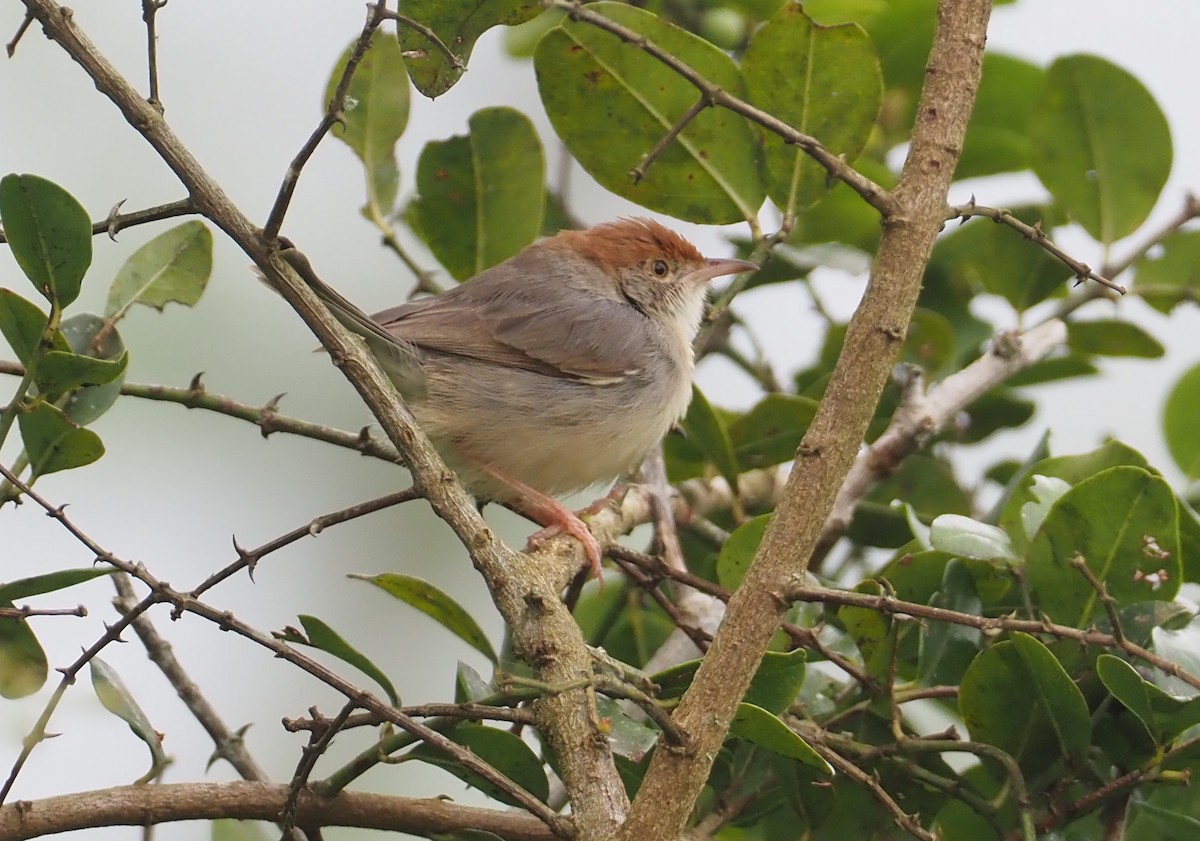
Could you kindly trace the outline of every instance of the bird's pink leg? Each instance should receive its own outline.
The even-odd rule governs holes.
[[[560,534],[566,534],[574,537],[580,541],[592,571],[598,581],[603,582],[601,563],[602,552],[598,541],[587,526],[576,513],[552,497],[485,464],[475,463],[478,467],[516,492],[516,498],[506,501],[515,511],[545,527],[528,538],[527,547],[533,547],[541,541]]]

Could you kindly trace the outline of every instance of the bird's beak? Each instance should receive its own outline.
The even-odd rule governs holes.
[[[756,271],[759,267],[755,264],[744,260],[729,258],[712,258],[706,260],[703,267],[694,271],[689,274],[689,279],[699,283],[705,283],[713,278],[750,271]]]

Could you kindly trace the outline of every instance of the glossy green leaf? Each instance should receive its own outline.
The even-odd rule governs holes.
[[[1019,311],[1025,310],[1058,292],[1066,292],[1071,272],[1038,245],[1027,240],[1010,227],[985,218],[970,220],[957,226],[937,243],[931,258],[931,270],[942,270],[971,286],[1002,297]],[[1044,207],[1018,207],[1011,210],[1012,215],[1026,224],[1050,226],[1057,221]]]
[[[1028,489],[1032,499],[1020,506],[1020,520],[1026,543],[1033,539],[1055,502],[1071,489],[1071,485],[1061,479],[1034,474]]]
[[[1166,351],[1163,345],[1143,328],[1130,322],[1117,319],[1100,319],[1089,321],[1079,321],[1073,320],[1068,323],[1068,345],[1073,351],[1086,354],[1154,359],[1162,357]]]
[[[545,191],[545,159],[534,125],[522,113],[505,106],[477,111],[469,120],[470,134],[428,143],[422,152],[417,169],[418,195],[407,209],[406,219],[443,265],[461,281],[516,254],[535,239],[541,231]]]
[[[1026,574],[1040,609],[1054,621],[1082,628],[1102,611],[1099,595],[1071,561],[1080,554],[1093,574],[1120,605],[1151,599],[1171,599],[1178,590],[1181,575],[1178,516],[1174,495],[1164,480],[1139,467],[1119,466],[1100,473],[1075,485],[1054,503],[1027,551]],[[1161,570],[1167,573],[1165,582],[1143,577]]]
[[[125,685],[117,672],[103,660],[97,657],[89,662],[92,685],[97,697],[105,708],[126,722],[130,728],[147,746],[151,753],[152,763],[150,769],[134,784],[143,784],[152,781],[162,773],[169,761],[162,748],[160,736]]]
[[[1150,306],[1168,314],[1178,304],[1187,301],[1200,303],[1200,231],[1189,230],[1174,232],[1137,262],[1133,288]]]
[[[1193,675],[1200,675],[1200,616],[1194,616],[1182,627],[1157,627],[1152,630],[1152,647],[1155,653],[1170,663]],[[1154,679],[1159,686],[1169,692],[1189,695],[1195,692],[1194,688],[1178,679],[1155,672]]]
[[[34,304],[9,289],[0,289],[0,332],[8,342],[19,362],[27,366],[38,350],[42,334],[47,325],[48,317]],[[68,350],[69,346],[63,336],[55,334],[54,350]]]
[[[833,768],[810,746],[776,716],[760,707],[744,702],[739,705],[730,729],[731,734],[775,753],[795,759],[818,770],[826,776],[833,776]]]
[[[864,665],[869,673],[877,676],[886,674],[896,641],[897,625],[893,617],[865,607],[844,606],[837,609],[838,619],[848,635],[853,639],[859,650]],[[864,580],[854,588],[854,592],[878,596],[889,594],[878,580]]]
[[[723,545],[718,555],[716,567],[718,582],[727,589],[734,590],[739,587],[756,554],[771,517],[770,513],[751,518],[737,527]]]
[[[960,685],[959,707],[972,739],[986,742],[1007,751],[1025,766],[1045,767],[1050,757],[1077,758],[1083,755],[1090,743],[1091,726],[1087,704],[1078,688],[1051,652],[1034,637],[1016,632],[1010,640],[994,644],[979,655],[967,670]]]
[[[685,416],[680,423],[688,438],[718,470],[732,488],[737,488],[738,465],[729,431],[698,387],[693,386],[692,398]]]
[[[1117,657],[1103,653],[1097,660],[1097,674],[1104,685],[1118,700],[1144,723],[1156,739],[1165,744],[1200,722],[1200,696],[1188,698],[1179,698],[1169,694],[1153,684],[1143,679],[1131,665]]]
[[[50,351],[43,357],[37,368],[36,381],[41,391],[47,394],[57,394],[83,386],[97,386],[113,382],[124,375],[128,361],[128,354],[124,353],[114,360],[104,360],[62,351]]]
[[[276,638],[291,643],[310,646],[334,656],[357,669],[375,681],[385,692],[393,705],[400,705],[400,699],[390,679],[368,658],[355,648],[323,621],[313,616],[301,614],[298,617],[303,629],[303,635],[294,628],[289,627],[275,634]]]
[[[605,723],[608,743],[615,754],[628,758],[635,762],[640,762],[655,745],[660,735],[660,731],[632,717],[624,711],[619,703],[605,696],[597,696],[597,711],[600,717]]]
[[[123,340],[118,330],[109,326],[105,320],[91,313],[80,313],[63,320],[61,330],[73,352],[104,360],[115,361],[127,358]],[[121,362],[122,369],[116,378],[104,385],[87,386],[70,392],[62,406],[65,415],[74,422],[81,425],[88,425],[104,414],[118,399],[125,377],[125,363]]]
[[[956,180],[1027,169],[1031,161],[1029,126],[1032,109],[1042,96],[1046,81],[1046,71],[1038,66],[1014,57],[989,51],[984,56],[983,74],[955,175]]]
[[[1014,564],[1018,558],[1010,537],[1003,529],[958,514],[945,514],[936,518],[931,525],[930,540],[935,549],[959,557],[987,561],[998,560]]]
[[[542,762],[519,736],[505,730],[474,724],[463,724],[446,733],[450,739],[468,749],[478,757],[504,774],[512,781],[543,802],[549,797],[549,785]],[[422,742],[408,756],[442,768],[472,787],[500,802],[516,807],[521,805],[506,790],[484,779],[472,771],[465,768],[447,754],[435,747]]]
[[[926,685],[957,685],[981,648],[982,634],[978,629],[952,623],[927,621],[921,629],[918,662],[918,672],[921,682]],[[945,568],[939,592],[930,600],[931,606],[976,616],[983,615],[983,605],[976,590],[974,577],[964,563],[953,559]]]
[[[80,427],[67,418],[61,409],[42,402],[32,409],[20,413],[18,421],[22,437],[32,470],[32,478],[63,470],[84,466],[98,460],[104,453],[104,447],[100,437],[90,430]]]
[[[541,38],[534,56],[541,98],[555,131],[582,166],[605,188],[641,206],[690,221],[707,224],[735,223],[755,216],[765,196],[758,165],[759,152],[755,133],[744,119],[720,108],[706,108],[669,143],[639,181],[631,173],[698,101],[696,88],[648,54],[587,23],[567,20]],[[727,91],[741,92],[740,73],[730,57],[709,43],[641,9],[613,2],[589,3],[589,9],[643,35]],[[596,115],[603,115],[604,131],[597,131]]]
[[[875,123],[882,99],[882,76],[872,41],[863,29],[853,23],[827,27],[814,23],[797,3],[786,3],[754,35],[742,58],[742,72],[748,100],[801,132],[817,138],[825,148],[853,162],[863,148]],[[826,170],[800,149],[770,132],[764,134],[764,155],[768,194],[779,208],[793,209],[807,207],[828,191],[833,183]]]
[[[110,288],[104,314],[109,321],[118,321],[136,302],[161,310],[171,301],[190,307],[198,303],[212,271],[212,233],[202,221],[192,219],[157,236],[142,246],[129,257],[119,270]]]
[[[9,602],[67,588],[111,573],[110,569],[103,567],[90,568],[68,569],[20,579],[0,584],[0,599]]]
[[[777,715],[785,711],[795,702],[806,674],[806,651],[802,649],[795,649],[789,652],[767,652],[759,666],[744,699],[748,703]]]
[[[409,115],[410,91],[402,51],[395,35],[381,29],[376,31],[349,85],[342,111],[342,122],[334,126],[333,134],[346,142],[363,163],[367,181],[368,213],[389,214],[395,202],[399,183],[399,174],[395,158],[395,145],[406,128]],[[351,43],[343,53],[333,70],[325,88],[322,106],[323,110],[332,99],[355,45]],[[409,28],[401,26],[401,34],[411,33]]]
[[[802,648],[787,652],[769,651],[765,653],[744,697],[745,701],[768,710],[773,713],[780,713],[793,703],[803,683],[806,672],[806,653]],[[657,688],[656,697],[662,699],[680,698],[690,686],[701,661],[697,659],[678,664],[652,675],[650,679]]]
[[[11,699],[26,697],[38,691],[45,683],[48,673],[48,662],[44,651],[25,619],[0,619],[0,697]],[[12,600],[0,599],[0,608],[14,608]]]
[[[1148,217],[1171,170],[1172,142],[1168,123],[1156,101],[1140,81],[1121,68],[1095,55],[1074,55],[1057,59],[1048,71],[1047,86],[1031,120],[1034,171],[1061,206],[1095,238],[1108,245],[1134,232]]]
[[[373,576],[353,574],[349,576],[372,584],[430,617],[481,653],[494,664],[499,661],[489,640],[469,613],[448,595],[427,582],[412,576],[393,573],[384,573]]]
[[[475,669],[460,660],[456,668],[455,691],[455,703],[463,703],[480,700],[493,694],[495,690]]]
[[[1187,371],[1180,377],[1168,396],[1163,411],[1163,430],[1168,449],[1174,461],[1189,479],[1200,479],[1200,435],[1197,431],[1197,420],[1200,416],[1200,363]]]
[[[536,0],[407,0],[399,10],[405,15],[429,27],[465,66],[477,40],[487,30],[499,25],[514,26],[536,17],[545,8]],[[455,68],[450,60],[424,35],[409,26],[399,26],[399,41],[413,84],[425,96],[435,98],[448,90],[461,78],[463,70]]]
[[[817,400],[784,393],[774,393],[767,395],[748,411],[731,422],[728,427],[728,432],[739,471],[746,471],[791,461],[816,411]]]
[[[864,255],[874,254],[882,231],[879,213],[864,201],[860,195],[843,182],[837,181],[829,192],[814,205],[798,214],[789,242],[799,245],[833,242],[853,247]],[[885,164],[864,157],[855,162],[855,169],[887,189],[894,188],[896,176]]]
[[[0,180],[0,218],[9,246],[19,266],[41,294],[64,309],[77,298],[84,275],[92,260],[92,225],[87,213],[72,195],[54,183],[38,176],[10,174]]]

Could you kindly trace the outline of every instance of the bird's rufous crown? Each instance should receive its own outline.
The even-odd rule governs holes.
[[[569,247],[608,271],[642,263],[659,257],[673,264],[704,263],[704,258],[694,245],[672,230],[651,219],[641,218],[627,218],[595,226],[583,231],[567,230],[559,232],[545,244]]]

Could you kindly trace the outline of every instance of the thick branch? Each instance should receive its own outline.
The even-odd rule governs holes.
[[[79,793],[33,801],[22,801],[0,807],[0,836],[8,841],[21,841],[55,833],[106,826],[141,826],[180,821],[225,818],[276,821],[287,800],[288,786],[254,782],[233,782],[130,786]],[[305,790],[299,797],[296,824],[303,828],[344,826],[406,832],[423,836],[466,829],[484,830],[509,841],[550,841],[554,837],[544,824],[525,813],[467,807],[434,798],[424,799],[346,792],[327,800]]]
[[[625,841],[665,841],[678,837],[702,788],[734,714],[785,607],[774,592],[789,579],[802,574],[844,478],[851,467],[890,372],[914,309],[926,261],[945,218],[945,202],[979,81],[990,3],[986,0],[942,0],[909,154],[884,222],[884,231],[867,291],[848,328],[845,344],[817,413],[801,445],[782,498],[743,585],[731,600],[725,620],[673,718],[694,739],[694,751],[657,750],[620,836]]]
[[[50,38],[64,48],[181,180],[200,212],[223,230],[251,259],[312,330],[373,413],[391,442],[405,455],[416,485],[436,512],[452,528],[487,581],[496,604],[511,629],[516,653],[534,666],[540,680],[560,686],[591,675],[591,660],[579,630],[557,594],[583,562],[582,546],[567,537],[548,541],[535,558],[513,552],[497,539],[412,418],[391,383],[362,345],[350,336],[299,277],[293,265],[300,253],[288,248],[286,259],[278,242],[267,240],[193,157],[161,117],[95,48],[73,21],[73,12],[49,0],[22,0]],[[582,838],[610,836],[624,816],[628,802],[606,739],[599,738],[594,694],[585,687],[538,701],[539,727],[558,757]]]

